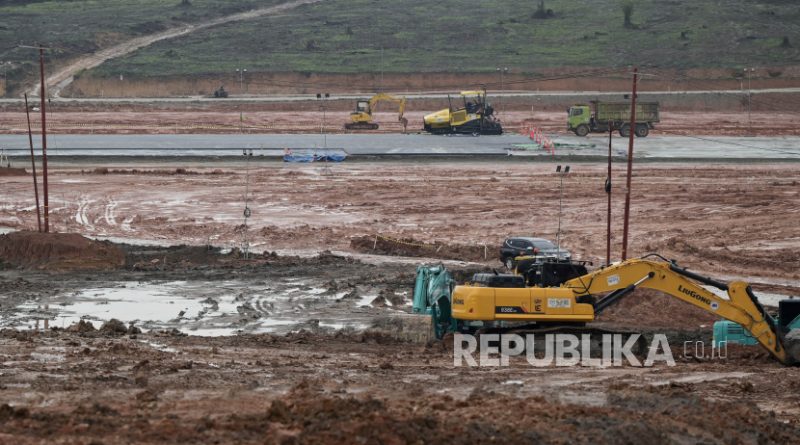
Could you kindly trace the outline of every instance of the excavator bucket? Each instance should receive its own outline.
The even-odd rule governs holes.
[[[782,332],[783,343],[786,353],[787,359],[793,364],[800,364],[800,299],[786,299],[779,302],[778,320],[777,321],[779,332]]]
[[[451,328],[452,320],[450,306],[450,298],[455,282],[448,270],[442,265],[422,265],[417,268],[417,273],[413,293],[412,314],[397,314],[390,317],[383,317],[373,322],[371,330],[381,332],[397,339],[419,343],[425,343],[442,338]]]
[[[784,346],[786,350],[790,363],[796,365],[800,364],[800,329],[794,329],[787,334],[784,338]]]

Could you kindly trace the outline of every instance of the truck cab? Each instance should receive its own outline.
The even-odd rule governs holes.
[[[591,112],[589,105],[574,105],[568,109],[568,130],[578,133],[578,128],[581,127],[586,129],[586,133],[580,136],[585,136],[590,128]]]

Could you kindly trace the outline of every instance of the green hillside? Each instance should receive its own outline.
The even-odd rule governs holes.
[[[484,2],[472,0],[446,0],[435,2],[412,0],[327,0],[272,16],[205,29],[177,39],[163,41],[94,69],[93,76],[148,76],[210,74],[231,71],[233,67],[244,66],[253,71],[334,73],[375,72],[493,72],[497,66],[512,66],[519,71],[534,72],[537,68],[566,66],[609,67],[634,64],[672,68],[800,65],[800,10],[794,0],[634,0],[630,25],[624,27],[623,0],[545,1],[544,18],[534,17],[539,1],[527,0]],[[179,0],[129,2],[76,0],[40,2],[0,8],[0,52],[8,49],[10,41],[35,41],[37,32],[24,24],[40,24],[46,40],[64,48],[53,57],[65,57],[136,35],[252,7],[281,2],[191,0],[191,6],[181,6]],[[32,54],[13,49],[6,60],[31,58]]]
[[[38,70],[38,53],[33,49],[19,48],[19,45],[35,45],[42,44],[50,48],[47,53],[48,60],[58,62],[122,42],[131,38],[158,32],[187,23],[192,23],[282,2],[279,0],[191,0],[187,6],[180,0],[140,0],[134,1],[112,0],[70,0],[52,1],[6,0],[0,2],[0,64],[4,75],[13,81]]]

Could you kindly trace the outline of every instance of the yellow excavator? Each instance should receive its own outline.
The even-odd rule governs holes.
[[[776,359],[785,364],[800,364],[800,329],[791,329],[794,320],[800,318],[800,299],[787,299],[779,302],[779,316],[777,320],[766,312],[747,283],[739,281],[724,283],[689,271],[655,254],[624,261],[587,273],[584,265],[569,263],[537,263],[525,270],[516,269],[516,274],[478,273],[468,284],[456,285],[452,282],[433,288],[431,293],[420,292],[421,302],[415,289],[415,312],[431,313],[433,335],[440,339],[448,331],[470,332],[479,329],[501,328],[522,324],[536,328],[556,329],[560,326],[575,327],[595,320],[598,314],[638,287],[655,289],[718,316],[739,324]],[[725,292],[727,298],[719,296],[702,285],[713,287]]]
[[[397,97],[384,93],[379,93],[368,99],[361,99],[357,100],[355,110],[350,113],[350,121],[343,126],[348,130],[377,130],[379,125],[373,122],[373,112],[376,104],[382,101],[387,101],[395,103],[399,105],[398,120],[403,126],[405,133],[408,122],[404,116],[404,112],[406,104],[406,97]]]

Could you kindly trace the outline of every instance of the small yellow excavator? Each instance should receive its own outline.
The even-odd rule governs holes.
[[[387,101],[395,103],[399,105],[398,120],[403,126],[405,133],[408,122],[404,116],[404,112],[406,104],[406,97],[399,98],[385,93],[379,93],[368,99],[359,99],[356,103],[356,109],[350,113],[350,117],[351,121],[345,124],[344,128],[348,130],[377,130],[379,125],[373,122],[373,112],[376,105],[382,101]]]
[[[521,272],[518,266],[516,274],[477,273],[468,284],[456,285],[452,280],[426,280],[432,284],[437,283],[432,292],[425,292],[425,286],[419,286],[420,292],[415,289],[414,312],[431,314],[432,334],[439,338],[449,331],[470,332],[480,329],[500,328],[522,324],[548,330],[579,326],[592,321],[604,310],[638,287],[654,289],[738,324],[778,360],[785,364],[800,364],[800,329],[793,328],[800,317],[800,299],[787,299],[779,302],[779,315],[777,320],[766,312],[747,283],[739,281],[725,283],[693,273],[655,254],[624,261],[587,273],[584,265],[569,263],[539,263]],[[727,298],[721,297],[700,284],[719,289],[727,294]],[[448,286],[438,285],[446,281]]]

